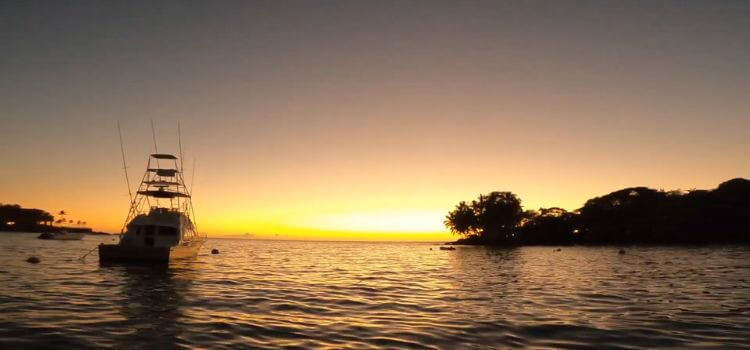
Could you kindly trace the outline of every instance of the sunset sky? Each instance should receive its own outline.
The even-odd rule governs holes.
[[[750,175],[750,1],[116,1],[1,1],[0,6],[0,202],[57,211],[65,208],[73,219],[86,220],[94,229],[118,233],[128,209],[128,194],[122,169],[116,123],[121,123],[131,184],[140,178],[152,149],[150,121],[155,123],[160,152],[177,152],[177,120],[181,123],[188,182],[195,166],[194,202],[199,229],[211,235],[252,233],[257,238],[450,240],[441,221],[456,203],[496,189],[514,191],[529,209],[552,206],[577,209],[589,198],[631,185],[670,189],[712,188],[727,179]]]

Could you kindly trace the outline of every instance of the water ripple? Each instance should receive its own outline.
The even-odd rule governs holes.
[[[454,251],[441,251],[429,244],[397,243],[291,242],[210,239],[207,248],[217,248],[223,253],[214,256],[205,251],[196,259],[158,270],[142,266],[99,266],[95,256],[80,262],[77,258],[108,237],[90,237],[78,242],[39,241],[29,234],[5,234],[0,250],[0,347],[5,348],[262,348],[344,348],[483,349],[528,347],[577,349],[594,347],[620,349],[667,347],[743,347],[750,336],[750,277],[750,248],[733,246],[702,248],[632,247],[624,256],[614,247],[563,247],[559,253],[551,247],[508,249],[461,247]],[[35,266],[24,261],[32,253],[42,261]]]

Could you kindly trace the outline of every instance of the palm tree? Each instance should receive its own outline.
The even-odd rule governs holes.
[[[473,208],[464,201],[461,201],[453,211],[449,212],[445,219],[444,224],[452,233],[467,237],[475,233],[478,228],[478,221]]]
[[[61,210],[57,213],[60,217],[58,220],[54,221],[57,224],[64,224],[68,221],[65,219],[65,215],[67,214],[65,210]]]

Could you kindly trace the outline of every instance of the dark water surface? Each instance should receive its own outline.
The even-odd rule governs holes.
[[[622,256],[615,247],[564,247],[557,253],[551,246],[508,249],[461,247],[454,251],[440,251],[435,244],[384,243],[299,242],[211,239],[197,259],[154,270],[142,267],[99,266],[96,252],[82,262],[77,258],[110,237],[87,236],[83,241],[43,241],[30,234],[0,234],[0,348],[208,348],[469,348],[474,349],[520,347],[578,348],[745,347],[750,339],[750,248],[734,246],[691,248],[632,247]],[[42,260],[35,266],[24,261],[33,254]],[[221,255],[210,255],[210,248],[220,249]]]

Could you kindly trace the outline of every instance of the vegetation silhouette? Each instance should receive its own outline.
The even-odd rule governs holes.
[[[0,204],[0,230],[7,231],[29,231],[33,232],[43,228],[51,226],[54,218],[50,213],[40,209],[35,209],[23,208],[16,204]]]
[[[719,243],[750,243],[750,180],[737,178],[722,183],[714,190],[666,191],[642,187],[631,187],[590,199],[579,209],[571,212],[555,207],[524,211],[519,198],[511,192],[492,192],[469,203],[462,201],[446,215],[445,226],[460,237],[456,244],[499,245],[559,245],[582,244],[696,244]]]
[[[87,222],[78,220],[80,221],[68,220],[64,216],[68,214],[64,211],[57,212],[60,218],[56,220],[53,215],[46,211],[40,209],[30,208],[23,208],[17,204],[0,204],[0,231],[33,232],[49,232],[58,231],[63,229],[75,232],[93,232],[89,227],[83,227]],[[69,226],[65,227],[66,224],[77,225],[77,227]],[[53,227],[53,223],[59,225]]]

